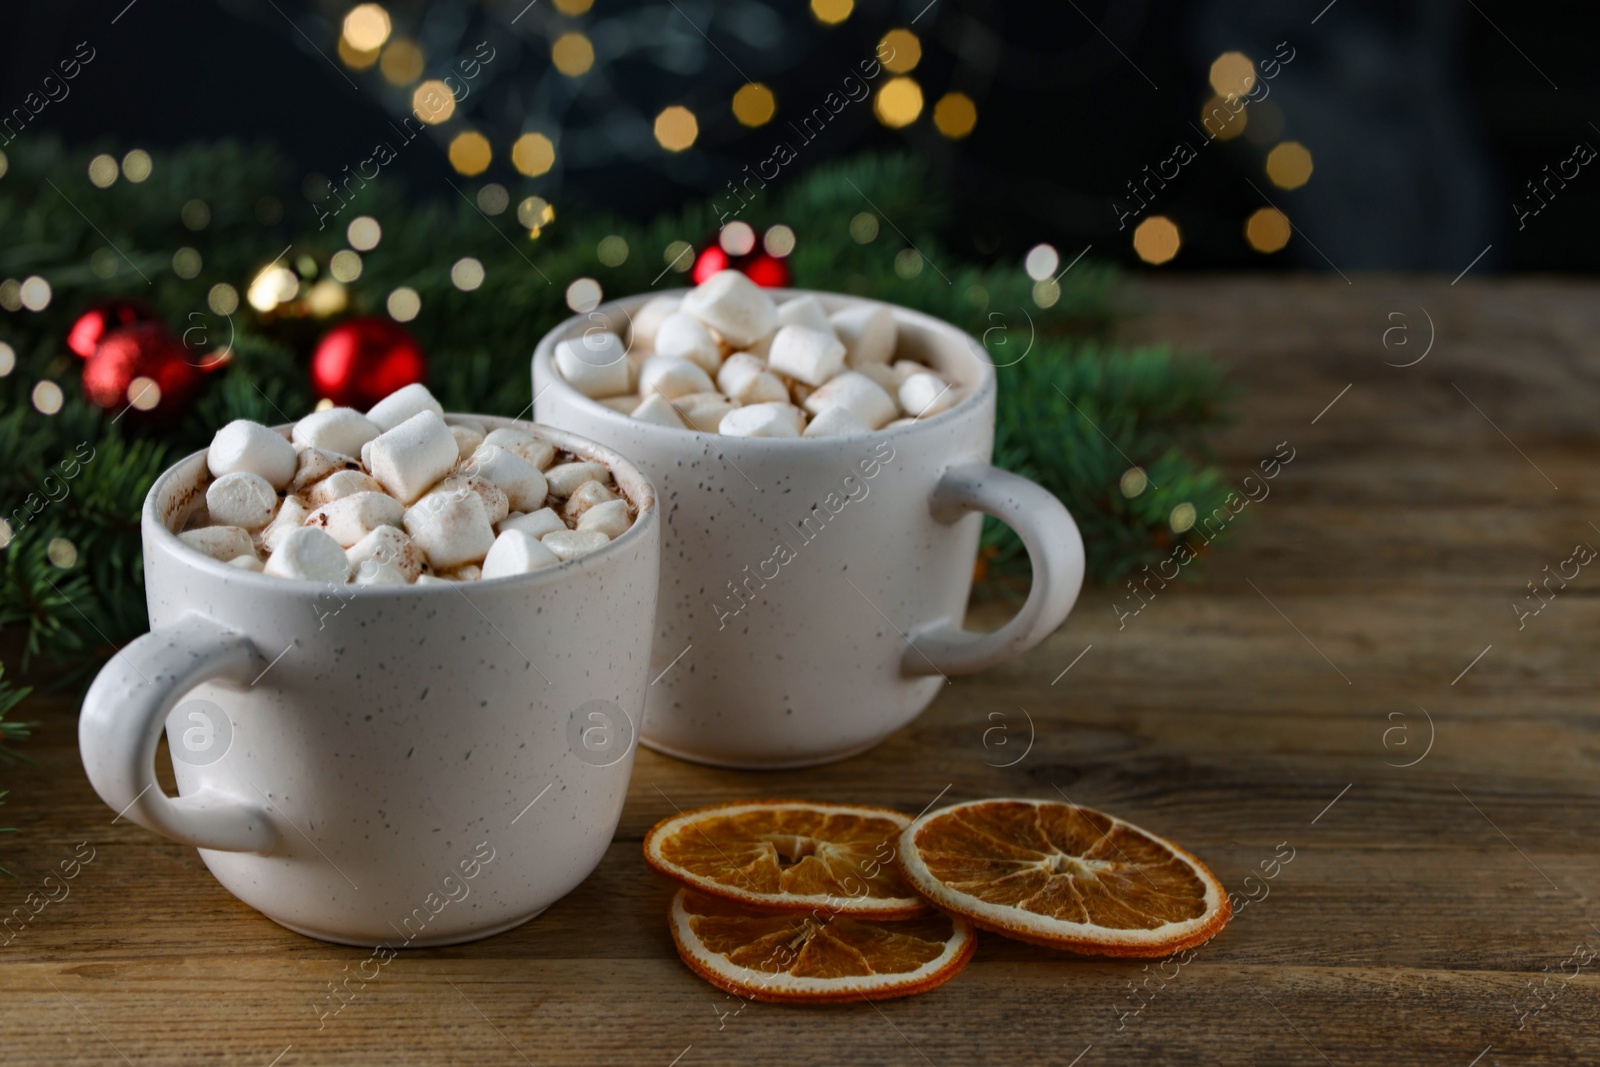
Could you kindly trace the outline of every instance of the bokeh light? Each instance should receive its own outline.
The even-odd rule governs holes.
[[[203,264],[201,254],[194,248],[186,246],[178,249],[174,254],[172,260],[172,269],[178,277],[187,280],[195,278],[201,271]]]
[[[1220,55],[1210,66],[1209,81],[1212,88],[1220,97],[1243,96],[1250,92],[1256,82],[1256,74],[1253,62],[1241,52],[1231,51]]]
[[[378,221],[370,216],[359,216],[348,225],[346,237],[351,247],[359,251],[369,251],[378,245],[382,237],[382,228]]]
[[[1188,502],[1184,502],[1175,506],[1171,511],[1169,517],[1169,527],[1176,533],[1182,533],[1193,527],[1196,516],[1196,510],[1193,504]]]
[[[356,252],[347,249],[334,253],[330,260],[329,270],[332,277],[340,282],[349,283],[358,279],[362,271],[363,263],[360,255]]]
[[[20,286],[19,295],[22,306],[31,311],[38,312],[47,309],[53,295],[51,285],[42,277],[35,274],[25,279]]]
[[[877,93],[874,100],[874,111],[881,123],[891,128],[901,128],[914,122],[921,112],[924,102],[921,88],[913,78],[901,76],[890,79]]]
[[[559,72],[571,78],[584,74],[593,66],[595,55],[593,46],[586,35],[576,32],[561,34],[553,44],[551,50],[552,61]]]
[[[1027,254],[1024,261],[1025,270],[1029,277],[1037,281],[1053,277],[1059,265],[1060,260],[1057,250],[1049,244],[1040,244],[1033,247]]]
[[[763,247],[767,253],[777,258],[784,258],[793,252],[796,242],[796,236],[793,230],[787,225],[779,224],[768,229],[763,238]]]
[[[461,291],[473,291],[481,286],[485,277],[485,271],[481,261],[472,257],[463,257],[452,266],[451,273],[452,284]]]
[[[273,264],[262,270],[252,281],[247,290],[246,299],[250,306],[263,313],[272,311],[281,304],[293,300],[299,291],[299,280],[293,271],[284,266]]]
[[[975,127],[977,116],[976,104],[965,93],[951,92],[942,96],[935,106],[933,117],[934,124],[942,135],[953,140],[964,138],[970,134]]]
[[[908,280],[916,277],[921,274],[925,261],[921,253],[912,248],[906,248],[897,253],[894,262],[894,268],[897,275]]]
[[[1148,476],[1142,468],[1132,467],[1123,473],[1120,479],[1119,486],[1122,495],[1127,498],[1134,498],[1142,494],[1148,485]]]
[[[478,192],[476,198],[478,209],[487,215],[495,216],[504,212],[509,205],[509,193],[505,186],[495,182],[491,182],[484,185]]]
[[[698,125],[694,114],[687,108],[680,105],[672,105],[661,111],[656,118],[654,124],[654,136],[661,146],[671,152],[680,152],[692,146],[698,135]]]
[[[629,247],[626,239],[619,235],[612,234],[598,241],[596,252],[597,258],[606,267],[617,267],[626,262],[629,254]]]
[[[16,364],[15,350],[7,343],[0,341],[0,378],[8,377],[14,369]]]
[[[876,54],[881,57],[887,54],[888,58],[882,60],[883,66],[892,73],[901,74],[908,73],[916,67],[920,61],[922,53],[920,41],[916,34],[908,29],[898,28],[888,31],[881,40]]]
[[[1275,208],[1263,207],[1254,212],[1246,222],[1245,233],[1248,242],[1255,251],[1263,253],[1274,253],[1285,247],[1291,235],[1292,229],[1287,218]]]
[[[412,95],[412,109],[417,118],[426,124],[439,124],[449,119],[455,111],[455,98],[446,84],[441,80],[429,79],[418,85]]]
[[[122,163],[122,174],[129,181],[136,184],[144,182],[151,174],[153,169],[152,157],[144,149],[135,149],[128,152],[124,157]]]
[[[554,209],[544,198],[533,196],[524,199],[518,206],[517,216],[519,223],[531,230],[535,230],[554,221]]]
[[[1202,106],[1201,123],[1206,135],[1222,141],[1228,141],[1237,137],[1248,128],[1248,113],[1245,107],[1237,103],[1231,106],[1220,96],[1213,96]]]
[[[741,86],[734,95],[732,102],[732,110],[738,122],[747,127],[758,127],[770,121],[775,113],[775,97],[772,91],[763,84],[751,82]]]
[[[46,556],[52,564],[61,569],[69,569],[74,566],[78,558],[78,552],[73,542],[67,538],[58,536],[49,540],[46,551]]]
[[[229,283],[217,283],[208,291],[207,302],[208,306],[214,313],[222,315],[230,315],[238,308],[239,300],[238,291]]]
[[[1312,175],[1313,165],[1311,153],[1300,142],[1286,141],[1275,146],[1268,155],[1266,161],[1266,174],[1274,185],[1287,190],[1297,188],[1305,184]]]
[[[853,10],[855,0],[811,0],[810,5],[813,15],[821,22],[827,25],[835,25],[847,19]]]
[[[108,154],[99,154],[92,158],[88,166],[88,173],[91,183],[100,188],[107,188],[117,180],[119,175],[119,167],[115,158]]]
[[[425,64],[424,56],[419,46],[412,40],[405,38],[397,38],[383,50],[379,66],[384,79],[394,86],[404,86],[416,81],[422,74]]]
[[[581,277],[572,282],[566,289],[566,303],[574,312],[583,313],[593,310],[601,301],[603,295],[601,285],[593,278]]]
[[[394,320],[401,323],[408,322],[416,318],[420,311],[421,302],[420,297],[416,290],[410,287],[402,286],[392,291],[387,298],[386,305],[387,311]]]
[[[161,390],[159,384],[153,379],[146,376],[138,376],[131,380],[125,392],[126,401],[134,408],[141,411],[151,411],[159,405],[161,398]]]
[[[210,221],[211,215],[210,208],[205,201],[197,199],[189,199],[182,207],[180,211],[180,217],[183,224],[189,230],[197,232],[206,228]]]
[[[564,15],[575,16],[588,12],[592,6],[594,0],[554,0],[556,8]]]
[[[879,221],[876,215],[870,212],[860,212],[852,218],[849,227],[851,237],[859,244],[867,244],[875,240],[879,232]]]
[[[51,416],[59,412],[63,403],[64,395],[61,389],[55,382],[48,380],[40,380],[35,386],[31,394],[31,401],[36,410],[47,416]]]
[[[377,50],[386,42],[391,31],[390,18],[383,7],[375,3],[362,3],[351,9],[344,18],[341,35],[356,50],[366,52]]]
[[[555,158],[555,150],[552,140],[542,133],[533,132],[521,135],[514,143],[512,149],[512,165],[522,174],[529,177],[537,177],[546,174],[553,166]]]
[[[1181,244],[1181,236],[1178,226],[1169,218],[1158,215],[1149,217],[1140,223],[1132,235],[1133,247],[1140,259],[1149,264],[1158,265],[1168,262],[1176,256]]]
[[[676,240],[669,243],[663,251],[663,259],[668,268],[678,273],[685,272],[691,268],[694,261],[693,246],[686,241]]]
[[[460,174],[471,177],[481,173],[487,169],[492,159],[492,151],[489,141],[480,132],[468,130],[456,135],[449,145],[448,157],[452,167]]]
[[[731,256],[743,256],[752,251],[756,242],[756,235],[754,230],[749,224],[742,221],[735,221],[724,226],[719,235],[719,245]]]

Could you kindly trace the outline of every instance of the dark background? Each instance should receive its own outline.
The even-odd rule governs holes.
[[[915,76],[927,100],[919,120],[903,131],[883,128],[868,103],[848,107],[798,159],[795,170],[867,148],[900,148],[924,155],[957,196],[950,241],[982,255],[1019,256],[1040,240],[1059,247],[1063,264],[1088,244],[1100,258],[1138,264],[1113,205],[1128,182],[1196,136],[1211,61],[1229,49],[1265,59],[1283,40],[1295,54],[1271,85],[1283,130],[1273,141],[1247,136],[1205,147],[1150,207],[1181,226],[1183,249],[1164,269],[1434,270],[1454,276],[1486,248],[1474,272],[1593,270],[1600,177],[1587,166],[1519,229],[1513,201],[1536,207],[1523,184],[1569,158],[1580,140],[1599,146],[1593,5],[1507,3],[1502,0],[1293,0],[1208,0],[1196,3],[1076,0],[1001,4],[998,0],[861,0],[839,26],[822,26],[801,0],[598,0],[584,15],[564,16],[547,0],[397,1],[387,4],[397,34],[417,39],[428,59],[424,77],[437,76],[485,39],[497,50],[473,97],[390,167],[420,197],[454,196],[444,145],[460,129],[480,129],[495,147],[495,164],[465,187],[501,180],[516,195],[538,192],[570,211],[590,206],[640,218],[719,190],[731,176],[767,157],[786,120],[815,107],[890,28],[911,26],[923,43]],[[0,16],[0,111],[14,107],[83,40],[97,56],[24,135],[56,134],[72,145],[151,149],[228,137],[269,140],[306,175],[332,175],[366,157],[408,107],[410,89],[389,86],[375,69],[348,71],[336,55],[340,21],[351,4],[308,0],[8,0]],[[1311,149],[1316,171],[1304,187],[1280,191],[1266,180],[1262,164],[1275,139],[1296,139]],[[690,106],[700,119],[699,141],[685,153],[670,156],[649,135],[654,114],[673,102]],[[1264,256],[1244,242],[1243,221],[1270,198],[1297,230],[1284,251]],[[779,111],[771,124],[751,131],[733,121],[728,101],[747,77],[773,87]],[[557,139],[557,168],[535,180],[511,169],[509,144],[526,128]],[[977,101],[978,123],[970,138],[948,141],[930,123],[934,100],[955,89]],[[551,69],[550,41],[571,29],[588,34],[598,54],[592,71],[574,80]]]

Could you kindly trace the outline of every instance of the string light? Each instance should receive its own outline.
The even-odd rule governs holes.
[[[761,126],[769,122],[775,113],[775,97],[772,91],[763,84],[751,82],[740,87],[733,96],[732,109],[734,116],[741,125],[752,128]]]
[[[1175,257],[1181,245],[1181,236],[1178,226],[1167,217],[1158,215],[1147,218],[1137,226],[1132,236],[1133,247],[1140,259],[1153,265],[1162,265]]]
[[[555,148],[550,138],[541,133],[525,133],[517,139],[512,148],[512,162],[518,172],[528,177],[539,177],[550,171],[555,161]]]
[[[1305,184],[1313,173],[1313,163],[1311,153],[1301,143],[1287,140],[1275,146],[1267,156],[1265,168],[1268,177],[1276,186],[1288,190],[1297,188]]]
[[[874,111],[880,122],[891,128],[901,128],[914,122],[923,108],[923,96],[921,88],[913,78],[901,76],[890,79],[878,92],[874,101]]]
[[[661,111],[656,118],[654,124],[654,136],[661,146],[671,152],[680,152],[692,146],[698,135],[698,125],[694,114],[687,108],[680,105],[672,105]]]
[[[951,92],[942,96],[935,106],[933,117],[934,123],[939,132],[948,139],[957,140],[968,136],[975,127],[977,116],[976,105],[965,93]]]
[[[1276,252],[1286,246],[1292,231],[1288,219],[1275,208],[1263,207],[1252,214],[1246,222],[1245,233],[1248,242],[1255,251],[1268,254]]]
[[[492,151],[489,141],[480,133],[471,130],[457,134],[448,147],[448,158],[453,168],[464,176],[471,177],[481,173],[487,169],[492,159]]]
[[[882,61],[884,67],[892,73],[899,74],[908,73],[916,67],[921,59],[922,51],[920,41],[916,34],[908,29],[898,28],[887,32],[879,43],[877,55],[882,56],[886,54],[890,57]]]

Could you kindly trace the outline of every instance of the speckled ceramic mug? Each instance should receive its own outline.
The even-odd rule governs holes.
[[[996,401],[995,369],[980,344],[959,329],[919,312],[891,307],[899,328],[899,355],[932,365],[964,391],[956,407],[912,425],[863,434],[809,439],[761,439],[712,435],[635,420],[581,395],[557,375],[552,357],[556,342],[602,326],[621,332],[652,293],[609,303],[563,324],[543,339],[532,360],[536,418],[608,444],[637,463],[656,484],[663,512],[663,567],[642,742],[665,753],[701,762],[741,768],[781,768],[835,761],[871,747],[920,714],[950,676],[992,666],[1033,646],[1060,625],[1077,597],[1085,568],[1082,540],[1070,514],[1052,494],[1022,477],[991,467]],[[1018,532],[1031,557],[1034,583],[1020,612],[997,632],[980,634],[962,628],[981,528],[981,513],[997,516]],[[814,292],[829,312],[865,302],[861,298]],[[777,290],[780,301],[803,293]]]
[[[560,447],[607,465],[639,515],[629,531],[590,555],[533,574],[456,584],[357,587],[265,576],[216,561],[184,545],[174,534],[204,494],[205,453],[188,456],[155,481],[141,514],[145,580],[152,631],[121,650],[96,677],[82,709],[79,744],[89,778],[104,801],[123,818],[200,850],[204,863],[229,891],[273,920],[303,934],[340,943],[390,947],[444,945],[487,936],[527,921],[579,884],[599,862],[612,838],[624,801],[645,688],[659,563],[659,510],[652,484],[618,454],[569,433],[476,415],[486,425],[532,428]],[[153,760],[165,724],[180,796],[168,797],[156,782]]]

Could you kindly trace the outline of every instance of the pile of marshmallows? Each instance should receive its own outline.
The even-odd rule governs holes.
[[[553,356],[561,376],[579,392],[633,418],[665,426],[745,437],[792,438],[862,433],[905,424],[946,411],[960,399],[958,389],[921,362],[894,359],[898,329],[890,309],[880,305],[855,306],[829,315],[815,297],[803,296],[779,305],[744,274],[728,269],[713,276],[682,298],[657,297],[643,306],[632,321],[628,346],[613,331],[595,330],[557,345]]]
[[[226,563],[275,576],[362,585],[393,585],[503,577],[535,571],[594,551],[627,530],[635,517],[630,503],[613,488],[611,471],[604,464],[582,461],[532,434],[504,428],[491,431],[468,419],[445,421],[440,403],[421,385],[408,385],[381,401],[365,414],[339,407],[318,411],[295,424],[289,439],[261,424],[238,419],[217,432],[205,455],[212,479],[205,491],[205,508],[179,536],[188,545]]]

